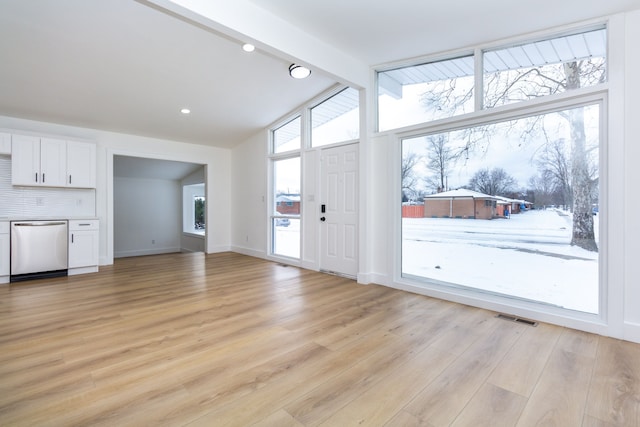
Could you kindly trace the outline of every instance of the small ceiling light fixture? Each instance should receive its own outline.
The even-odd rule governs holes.
[[[303,79],[307,77],[311,74],[311,70],[303,66],[295,64],[291,64],[289,68],[289,73],[291,77],[298,79]]]
[[[255,46],[254,45],[249,43],[245,43],[244,45],[243,43],[242,49],[246,52],[252,52],[255,50]]]
[[[187,108],[183,108],[179,111],[183,114],[186,115],[190,114],[191,110]]]

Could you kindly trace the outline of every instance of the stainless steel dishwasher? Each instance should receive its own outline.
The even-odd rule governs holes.
[[[36,278],[63,276],[67,275],[68,265],[68,221],[11,221],[11,270],[10,281],[13,282]]]

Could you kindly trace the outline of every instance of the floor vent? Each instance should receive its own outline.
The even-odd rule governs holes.
[[[537,326],[538,323],[534,321],[528,319],[520,318],[515,316],[504,314],[499,314],[495,317],[505,320],[521,323],[531,326]]]

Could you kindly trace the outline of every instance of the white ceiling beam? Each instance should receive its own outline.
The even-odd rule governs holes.
[[[367,87],[369,80],[369,66],[320,39],[312,36],[293,24],[259,7],[247,0],[140,0],[140,2],[155,6],[181,18],[242,42],[249,42],[266,52],[290,62],[306,66],[314,72],[320,71],[343,83],[358,87]]]

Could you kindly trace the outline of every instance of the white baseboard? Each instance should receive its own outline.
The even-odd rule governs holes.
[[[93,273],[98,272],[98,266],[90,266],[88,267],[72,268],[68,269],[68,275],[70,276],[89,273]]]
[[[170,248],[146,249],[134,250],[126,251],[122,251],[114,252],[114,258],[131,257],[137,256],[152,255],[164,254],[169,253],[178,253],[182,250],[178,247],[168,247]]]
[[[215,253],[228,252],[232,250],[230,246],[214,246],[206,249],[206,253],[210,254]]]
[[[636,323],[629,322],[625,322],[624,327],[624,340],[640,343],[640,324]]]
[[[266,259],[266,253],[263,251],[243,247],[239,246],[231,246],[231,251],[245,255],[263,259]]]

